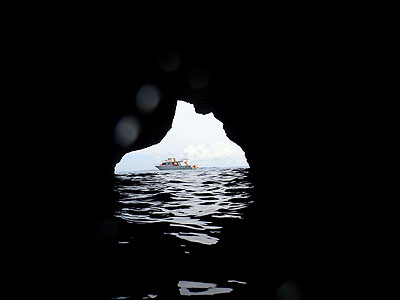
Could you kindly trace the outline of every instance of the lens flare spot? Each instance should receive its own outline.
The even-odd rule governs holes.
[[[135,142],[138,137],[140,133],[140,122],[136,117],[131,115],[128,115],[121,118],[116,125],[114,131],[114,139],[117,144],[122,147],[127,147],[131,145]]]
[[[195,89],[197,90],[202,89],[208,86],[210,79],[208,71],[204,66],[200,65],[195,65],[189,70],[188,75],[188,82],[191,88]]]
[[[294,282],[289,281],[284,283],[277,289],[277,299],[282,300],[300,300],[301,298],[301,291],[298,285]]]
[[[160,67],[163,71],[170,72],[174,71],[178,69],[181,63],[181,55],[179,50],[178,49],[170,48],[166,48],[161,51],[161,52],[159,56],[159,63]]]
[[[161,97],[161,93],[159,89],[155,85],[147,84],[146,84],[139,89],[136,95],[136,103],[137,107],[141,113],[146,114],[148,114],[154,111],[157,107],[160,101]]]

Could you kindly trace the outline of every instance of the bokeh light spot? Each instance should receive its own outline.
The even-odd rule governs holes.
[[[121,118],[116,125],[114,131],[114,139],[117,144],[122,147],[127,147],[131,145],[135,142],[138,137],[140,133],[140,122],[136,117],[131,115],[128,115]]]
[[[181,63],[181,55],[179,50],[178,49],[170,48],[166,48],[161,51],[159,58],[159,64],[161,69],[167,72],[171,72],[177,70],[179,67]]]
[[[159,89],[154,85],[148,84],[146,84],[139,89],[136,95],[136,104],[138,108],[141,113],[148,114],[154,111],[157,107],[160,101],[161,97],[161,93]]]
[[[188,75],[188,82],[191,88],[198,90],[204,88],[208,85],[210,80],[208,71],[204,66],[200,65],[195,65],[189,70]]]
[[[296,283],[291,281],[286,281],[288,282],[284,282],[282,285],[281,284],[277,290],[277,299],[282,300],[300,300],[301,298],[301,291],[299,287]]]

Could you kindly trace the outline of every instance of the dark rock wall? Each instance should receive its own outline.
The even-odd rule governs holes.
[[[64,283],[48,276],[49,273],[64,274],[71,268],[88,270],[101,263],[101,254],[96,255],[96,225],[112,213],[113,173],[114,167],[125,153],[159,143],[171,127],[177,100],[182,99],[194,104],[198,113],[212,113],[222,122],[229,137],[243,148],[251,167],[255,166],[255,151],[257,141],[254,137],[256,112],[254,99],[244,99],[241,84],[244,61],[238,43],[242,42],[233,29],[231,34],[225,29],[211,36],[201,24],[192,31],[182,31],[182,24],[171,23],[162,27],[158,21],[149,25],[147,18],[132,18],[135,20],[105,20],[100,17],[86,18],[60,17],[5,16],[1,18],[2,24],[1,38],[4,43],[4,63],[1,71],[4,78],[3,105],[3,127],[6,155],[5,164],[10,176],[8,186],[16,201],[9,201],[2,212],[9,230],[12,260],[19,268],[11,267],[9,271],[19,278],[18,269],[28,269],[27,277],[33,278],[42,266],[44,279],[65,289]],[[154,107],[141,107],[138,103],[149,102],[137,100],[138,91],[146,85],[155,88],[160,98]],[[132,117],[137,130],[135,137],[122,142],[115,130],[120,127],[132,129]],[[23,190],[24,197],[17,192]],[[77,274],[77,284],[81,276]]]
[[[331,267],[322,256],[326,247],[318,229],[329,220],[332,202],[342,181],[326,171],[332,168],[343,154],[345,143],[336,143],[341,120],[333,117],[339,104],[334,89],[320,68],[331,68],[322,55],[315,53],[312,42],[303,35],[296,35],[294,29],[278,38],[263,32],[260,27],[234,22],[229,25],[204,27],[204,18],[197,22],[186,19],[184,24],[198,24],[185,30],[182,23],[149,23],[146,19],[124,20],[105,20],[99,17],[77,19],[49,17],[2,17],[5,64],[2,69],[4,78],[2,131],[5,151],[4,163],[9,173],[6,193],[14,200],[7,200],[2,211],[11,241],[10,259],[15,265],[9,269],[10,278],[21,278],[20,270],[28,270],[23,277],[34,278],[40,269],[44,270],[44,280],[65,293],[71,285],[75,291],[105,263],[96,246],[96,229],[112,212],[113,168],[125,153],[159,143],[171,127],[177,100],[181,99],[194,104],[197,112],[214,114],[223,124],[228,137],[242,148],[251,167],[257,191],[252,221],[255,229],[253,241],[264,240],[274,247],[257,254],[278,270],[275,274],[283,280],[290,274],[307,282],[316,265],[316,257],[325,268]],[[150,98],[156,93],[159,99],[149,107],[140,107],[137,96],[143,86],[151,87]],[[48,274],[67,275],[72,269],[76,276],[67,283]],[[117,137],[116,129],[120,127],[138,131],[133,137],[130,133]],[[324,238],[333,236],[330,226],[324,233]],[[32,289],[41,290],[39,285],[32,284]],[[283,265],[276,261],[288,258]]]

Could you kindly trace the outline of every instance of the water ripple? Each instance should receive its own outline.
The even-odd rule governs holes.
[[[248,177],[249,168],[206,168],[196,170],[139,172],[118,174],[117,179],[116,189],[119,194],[119,208],[116,213],[117,217],[129,223],[143,224],[164,223],[170,226],[163,226],[164,234],[174,236],[185,241],[206,245],[215,245],[219,239],[218,234],[223,227],[223,219],[242,219],[243,211],[251,202],[250,198],[252,190],[252,185]]]

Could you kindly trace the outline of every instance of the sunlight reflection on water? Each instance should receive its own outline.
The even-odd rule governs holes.
[[[169,225],[163,228],[164,234],[171,235],[186,241],[207,245],[215,245],[219,240],[219,234],[223,227],[223,219],[240,219],[244,216],[242,210],[251,203],[250,199],[252,185],[248,178],[249,168],[205,168],[196,170],[135,172],[117,175],[117,180],[116,188],[120,197],[119,201],[120,207],[115,215],[128,223],[143,224],[149,224],[160,223]]]
[[[195,296],[207,295],[213,295],[229,293],[234,289],[230,288],[222,287],[217,287],[217,284],[213,283],[208,283],[189,281],[179,281],[178,286],[180,289],[180,295],[185,296],[190,296],[197,295]]]

